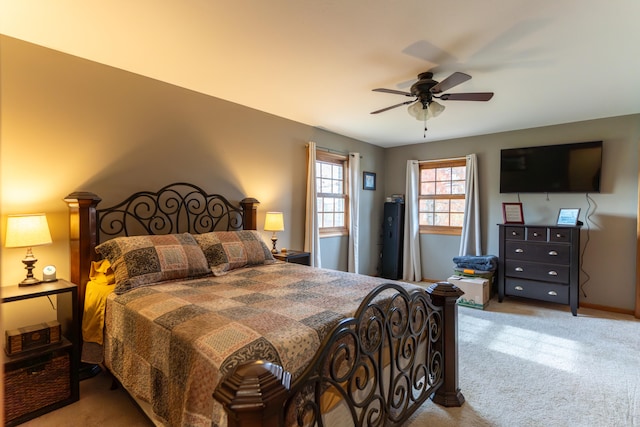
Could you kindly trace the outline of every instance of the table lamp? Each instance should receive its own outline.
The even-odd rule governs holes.
[[[40,280],[34,277],[33,272],[34,266],[37,261],[32,252],[32,247],[52,243],[50,232],[45,214],[32,214],[28,215],[9,215],[7,221],[5,247],[9,248],[18,247],[27,247],[27,253],[25,257],[22,261],[25,265],[27,272],[27,276],[23,281],[19,283],[19,286],[27,286],[40,283]]]
[[[283,212],[268,212],[266,213],[264,230],[273,232],[271,239],[273,244],[272,253],[278,253],[276,246],[277,239],[276,232],[280,231],[284,231]]]

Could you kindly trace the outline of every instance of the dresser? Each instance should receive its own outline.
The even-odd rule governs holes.
[[[499,302],[502,302],[505,296],[515,296],[569,305],[573,315],[576,316],[579,303],[580,230],[580,226],[555,226],[499,224],[499,255],[498,292]]]

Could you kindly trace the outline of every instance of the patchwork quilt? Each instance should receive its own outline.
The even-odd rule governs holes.
[[[234,270],[225,275],[185,281],[162,282],[156,285],[137,288],[120,295],[112,294],[107,302],[105,341],[105,364],[132,395],[150,403],[157,418],[169,426],[226,426],[226,416],[220,404],[212,397],[215,387],[225,374],[236,365],[245,361],[263,359],[279,364],[291,373],[294,380],[299,376],[317,351],[323,339],[340,319],[353,314],[362,300],[373,288],[389,280],[374,277],[308,267],[290,263],[279,262]]]

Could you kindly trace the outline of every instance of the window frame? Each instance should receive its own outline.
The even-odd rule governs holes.
[[[349,193],[348,195],[349,160],[348,156],[320,150],[316,150],[316,198],[325,197],[333,197],[334,193],[321,193],[317,184],[319,178],[317,163],[321,162],[341,165],[343,169],[343,192],[341,197],[334,197],[337,199],[341,198],[344,202],[344,226],[336,227],[323,227],[318,219],[319,238],[349,235]],[[320,212],[316,212],[317,217]]]
[[[466,200],[466,182],[468,178],[466,167],[466,157],[454,158],[442,160],[436,160],[424,161],[419,164],[418,185],[418,209],[420,209],[420,200],[461,200]],[[421,178],[423,169],[432,169],[445,168],[447,167],[465,167],[465,192],[461,194],[431,195],[422,195],[422,182]],[[451,235],[460,236],[462,233],[462,226],[446,226],[424,225],[419,225],[419,230],[420,234],[428,234]]]

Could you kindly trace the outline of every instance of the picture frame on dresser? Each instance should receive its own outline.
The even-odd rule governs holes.
[[[522,203],[520,202],[515,203],[507,202],[502,202],[503,224],[524,224],[524,219]]]
[[[562,226],[576,226],[578,222],[579,212],[580,214],[580,208],[560,208],[557,220],[557,225]]]

